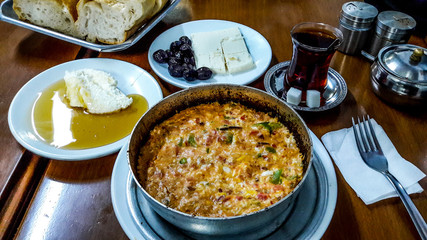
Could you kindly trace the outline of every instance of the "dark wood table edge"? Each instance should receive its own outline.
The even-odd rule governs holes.
[[[5,185],[1,191],[0,196],[0,239],[13,239],[25,217],[26,211],[30,205],[32,200],[36,193],[39,185],[43,179],[45,173],[49,165],[50,161],[49,159],[39,156],[25,149],[14,167],[7,180]],[[96,58],[99,56],[100,52],[81,47],[74,60],[86,58]]]

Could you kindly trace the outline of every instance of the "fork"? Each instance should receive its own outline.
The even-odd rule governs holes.
[[[383,174],[393,186],[401,199],[409,214],[422,240],[427,240],[427,225],[422,216],[419,212],[406,191],[400,183],[388,170],[388,162],[382,151],[377,139],[375,132],[370,121],[369,115],[367,115],[367,120],[365,120],[365,115],[361,124],[359,117],[356,118],[358,123],[356,126],[354,118],[352,118],[353,129],[358,149],[361,156],[365,163],[371,168]]]

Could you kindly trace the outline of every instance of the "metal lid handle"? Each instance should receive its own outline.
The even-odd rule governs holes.
[[[413,63],[419,63],[421,61],[422,57],[424,54],[424,53],[423,49],[419,48],[415,49],[410,57],[410,61]]]

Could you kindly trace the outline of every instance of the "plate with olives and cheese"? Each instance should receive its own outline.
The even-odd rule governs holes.
[[[241,24],[233,22],[220,20],[201,20],[184,23],[174,27],[166,31],[157,37],[150,46],[148,59],[151,67],[158,76],[165,81],[173,85],[181,88],[185,88],[208,84],[215,84],[224,83],[242,85],[247,85],[258,79],[267,69],[270,64],[272,56],[272,50],[267,40],[259,33],[253,29]]]

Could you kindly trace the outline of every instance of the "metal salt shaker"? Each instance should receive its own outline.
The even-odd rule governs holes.
[[[372,60],[376,57],[378,53],[383,47],[395,44],[402,44],[407,43],[416,25],[416,21],[410,16],[404,13],[396,11],[385,11],[378,14],[376,26],[375,33],[371,42],[372,43],[367,52],[369,55],[362,53],[365,57],[367,57]]]
[[[378,14],[378,10],[373,6],[367,3],[361,2],[354,1],[343,4],[341,14],[339,20],[339,29],[342,31],[344,38],[342,45],[340,46],[338,50],[346,54],[359,54],[365,45],[366,41],[368,40],[373,26],[375,22],[375,19]]]

